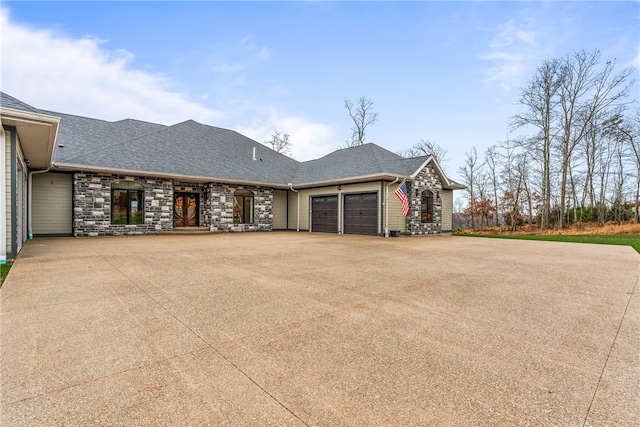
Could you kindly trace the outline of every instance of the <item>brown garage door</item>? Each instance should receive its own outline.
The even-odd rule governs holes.
[[[312,197],[312,217],[311,230],[314,232],[318,232],[337,233],[338,229],[338,196],[320,196],[318,197]]]
[[[377,193],[364,193],[360,194],[349,194],[344,196],[344,234],[377,235],[378,212]]]

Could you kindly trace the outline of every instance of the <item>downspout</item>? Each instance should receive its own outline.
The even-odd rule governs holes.
[[[299,232],[300,230],[300,200],[299,191],[294,189],[292,183],[288,183],[290,190],[296,193],[297,193],[297,226],[296,231]]]
[[[32,184],[33,178],[31,177],[35,174],[46,173],[50,171],[51,165],[49,165],[46,169],[42,170],[38,170],[30,171],[28,175],[28,204],[27,208],[28,210],[28,239],[31,240],[33,239],[32,222]]]
[[[398,182],[400,177],[396,177],[395,180],[387,184],[386,185],[385,207],[385,229],[384,233],[385,237],[389,237],[388,215],[388,208],[389,190],[389,186],[394,184]]]

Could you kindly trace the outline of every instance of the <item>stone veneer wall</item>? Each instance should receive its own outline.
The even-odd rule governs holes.
[[[74,176],[74,191],[73,228],[74,236],[97,236],[112,235],[153,234],[163,231],[170,231],[173,227],[173,184],[172,180],[107,174],[77,173]],[[144,185],[144,201],[145,223],[132,225],[111,224],[111,186],[116,180],[131,181]]]
[[[408,234],[413,235],[440,234],[442,231],[442,201],[441,196],[442,188],[441,181],[432,166],[428,165],[418,174],[411,185],[408,189],[409,196],[410,210],[409,215],[406,220],[406,228]],[[434,190],[434,223],[421,223],[421,192],[426,189]],[[416,197],[416,190],[419,192]]]
[[[205,222],[209,224],[212,231],[234,232],[251,231],[272,231],[273,227],[273,192],[271,188],[248,186],[211,183],[207,184],[208,190],[208,196],[204,202]],[[254,224],[233,224],[233,195],[236,190],[250,190],[254,195]]]

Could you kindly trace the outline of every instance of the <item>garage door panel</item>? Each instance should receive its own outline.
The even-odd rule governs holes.
[[[313,232],[318,232],[337,233],[338,229],[338,196],[320,196],[312,198],[312,221],[311,228]]]
[[[344,234],[377,235],[378,213],[378,206],[377,193],[362,193],[360,194],[349,194],[344,196]]]
[[[33,174],[32,223],[33,231],[34,235],[72,235],[72,176],[68,174],[53,173]]]

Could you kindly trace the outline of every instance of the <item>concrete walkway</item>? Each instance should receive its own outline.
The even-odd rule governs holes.
[[[335,426],[485,425],[622,426],[640,425],[640,257],[631,247],[454,237],[382,238],[294,233],[254,233],[195,236],[160,236],[36,239],[27,243],[0,291],[1,397],[0,426],[230,425]]]

